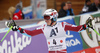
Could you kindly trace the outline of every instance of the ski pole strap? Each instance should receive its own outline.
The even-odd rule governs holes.
[[[4,39],[6,36],[10,31],[13,27],[12,25],[9,29],[0,42],[1,43]]]

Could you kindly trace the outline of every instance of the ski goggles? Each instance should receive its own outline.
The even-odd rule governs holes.
[[[48,15],[44,16],[45,21],[46,20],[50,20],[50,16],[46,16]]]

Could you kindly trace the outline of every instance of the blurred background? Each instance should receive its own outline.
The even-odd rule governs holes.
[[[85,0],[0,0],[0,20],[8,20],[9,18],[9,16],[8,11],[9,7],[13,6],[16,7],[16,5],[20,4],[22,8],[22,10],[25,15],[24,14],[25,18],[23,19],[32,19],[39,18],[43,18],[42,15],[42,14],[46,9],[53,8],[57,10],[58,12],[61,8],[61,3],[64,2],[70,1],[72,4],[72,8],[75,10],[73,11],[75,15],[79,15],[82,10],[83,7],[85,3]],[[94,1],[95,0],[91,0],[92,4]]]

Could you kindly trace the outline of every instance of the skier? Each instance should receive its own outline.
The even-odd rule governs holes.
[[[71,30],[69,31],[74,31],[78,32],[82,30],[85,30],[87,28],[92,28],[92,23],[91,25],[92,21],[90,18],[86,24],[78,26],[73,25],[66,22],[57,22],[58,14],[56,10],[54,9],[48,9],[44,12],[43,17],[44,15],[44,19],[46,23],[47,24],[45,24],[39,28],[36,29],[31,31],[29,30],[23,29],[18,26],[13,22],[12,23],[8,22],[6,23],[7,27],[9,27],[13,26],[12,30],[15,31],[19,30],[21,34],[22,33],[25,33],[31,36],[33,36],[43,33],[47,39],[49,38],[53,38],[65,36],[66,35],[66,31]],[[63,34],[63,35],[62,36],[62,34]],[[54,41],[54,40],[53,39],[53,41]]]

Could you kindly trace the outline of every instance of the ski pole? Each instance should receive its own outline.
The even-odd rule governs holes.
[[[12,25],[9,29],[0,42],[1,43],[10,31],[13,27]]]
[[[93,29],[96,33],[96,34],[100,36],[100,34],[94,29]]]

